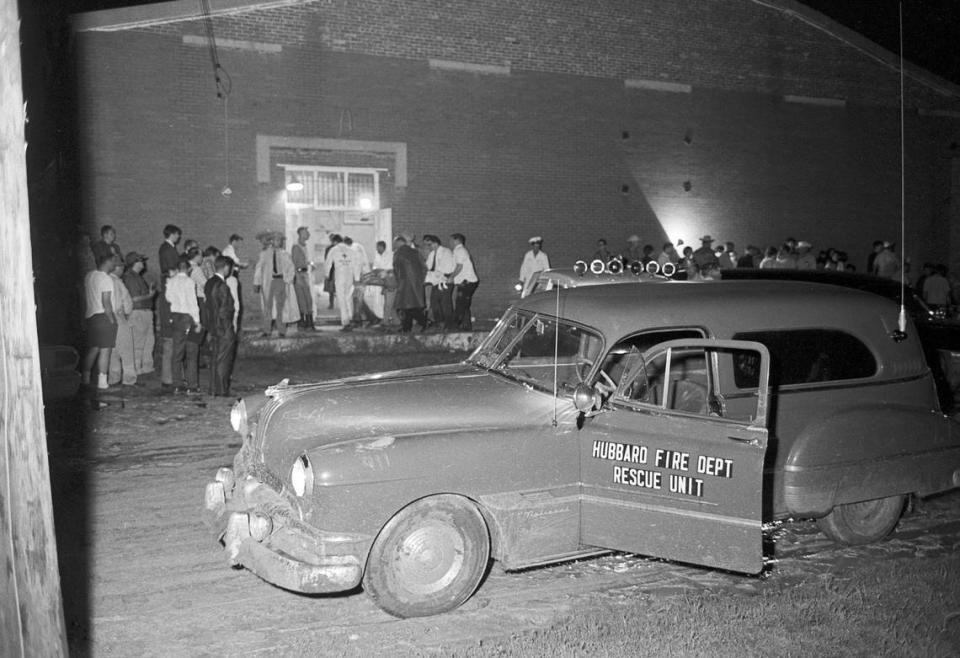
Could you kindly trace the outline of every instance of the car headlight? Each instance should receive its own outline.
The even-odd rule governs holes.
[[[291,484],[296,495],[301,497],[312,492],[313,486],[313,471],[308,457],[304,454],[297,458],[292,467],[290,476]]]
[[[246,435],[247,421],[247,415],[246,406],[244,400],[240,399],[232,407],[230,415],[230,420],[232,428],[237,432],[244,436]]]
[[[254,512],[249,514],[248,521],[250,534],[257,542],[263,542],[270,534],[273,530],[273,523],[271,517]]]

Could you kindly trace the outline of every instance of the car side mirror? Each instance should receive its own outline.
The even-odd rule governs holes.
[[[576,409],[581,412],[586,414],[591,412],[600,406],[599,395],[592,386],[586,383],[581,383],[576,386],[573,395],[573,403]]]

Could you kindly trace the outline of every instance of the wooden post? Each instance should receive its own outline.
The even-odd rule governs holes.
[[[67,651],[53,520],[40,373],[33,281],[25,155],[24,118],[17,0],[0,0],[0,261],[4,269],[0,281],[0,656],[65,656]]]

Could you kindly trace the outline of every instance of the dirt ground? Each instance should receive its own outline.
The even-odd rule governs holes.
[[[454,613],[425,619],[397,620],[380,611],[360,590],[336,596],[303,596],[273,587],[247,571],[228,567],[223,552],[201,521],[202,493],[219,466],[228,465],[239,447],[239,437],[229,427],[229,399],[159,395],[157,379],[148,379],[146,387],[104,394],[105,407],[96,410],[86,401],[48,407],[52,482],[65,608],[72,655],[108,656],[241,655],[444,655],[454,648],[549,625],[562,616],[599,600],[617,600],[635,596],[668,597],[706,590],[748,595],[818,576],[824,572],[852,569],[863,560],[921,559],[955,552],[960,544],[960,492],[929,499],[908,514],[890,540],[862,548],[839,548],[821,536],[812,522],[782,523],[768,528],[768,569],[762,577],[748,577],[616,553],[597,558],[507,574],[495,565],[475,597]],[[383,359],[376,357],[245,358],[237,365],[236,393],[251,394],[289,375],[298,380],[326,378],[365,371],[456,360],[459,354],[433,353]]]

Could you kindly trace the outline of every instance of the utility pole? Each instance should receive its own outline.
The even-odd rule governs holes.
[[[0,0],[0,263],[4,263],[4,274],[0,279],[0,656],[66,656],[67,651],[52,509],[34,299],[24,133],[25,115],[23,99],[17,0]]]

